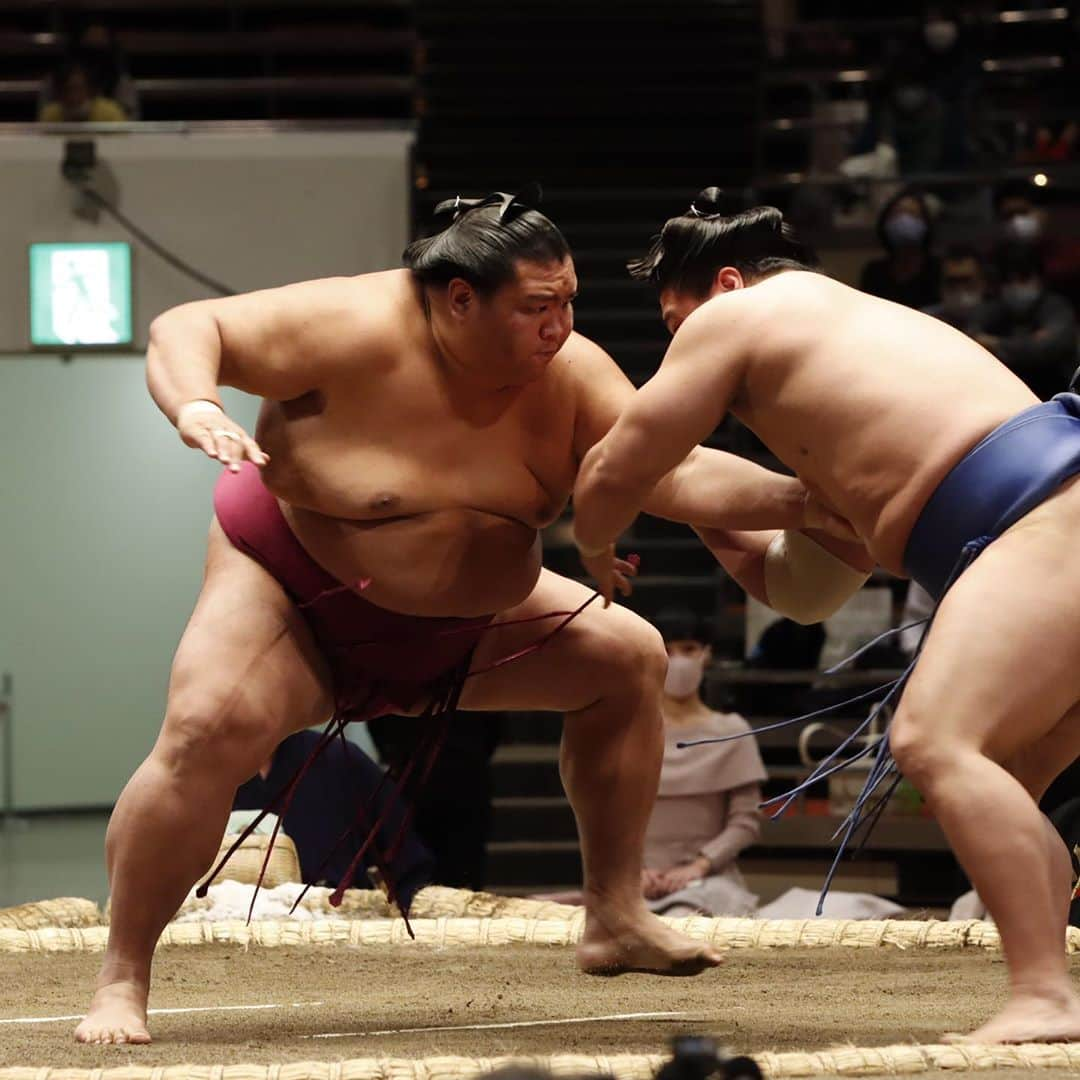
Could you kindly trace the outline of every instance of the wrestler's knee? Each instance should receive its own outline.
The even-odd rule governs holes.
[[[269,733],[267,723],[229,706],[226,700],[212,693],[188,692],[171,695],[164,723],[155,752],[173,772],[198,774],[213,773],[240,783],[251,776],[263,763],[276,745],[276,736]]]
[[[667,655],[662,636],[652,625],[630,612],[620,609],[617,615],[593,644],[593,653],[597,658],[597,684],[606,694],[659,695],[663,685],[667,669]]]
[[[943,776],[947,774],[965,750],[957,741],[939,731],[935,732],[929,716],[920,710],[901,706],[892,721],[889,730],[889,748],[900,772],[924,794]]]

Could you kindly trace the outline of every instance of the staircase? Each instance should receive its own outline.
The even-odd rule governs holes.
[[[415,212],[417,233],[427,228],[434,205],[446,197],[516,190],[533,179],[544,186],[543,209],[564,231],[573,249],[580,283],[576,328],[608,350],[636,384],[646,381],[660,361],[667,339],[652,291],[629,280],[624,264],[642,253],[664,219],[685,209],[696,192],[709,184],[742,190],[753,177],[757,145],[758,81],[763,57],[759,5],[741,0],[715,3],[697,0],[552,3],[417,0],[415,10],[419,39]],[[581,867],[574,822],[558,777],[558,746],[562,717],[529,712],[509,718],[506,743],[496,752],[494,824],[489,849],[488,880],[495,889],[517,892],[578,886]],[[630,605],[647,616],[666,606],[687,604],[712,621],[721,656],[741,655],[743,595],[687,529],[644,517],[632,541],[644,567]],[[793,884],[820,885],[831,826],[826,815],[811,821],[771,825],[745,862],[752,884],[768,897]],[[905,833],[902,823],[867,860],[840,878],[851,887],[915,896],[892,852],[914,835],[921,844],[940,842],[934,827]],[[791,732],[763,747],[772,774],[769,793],[782,792],[801,771]],[[556,527],[545,548],[545,565],[574,578],[582,573],[576,554]],[[712,443],[740,451],[753,447],[733,426],[715,432]],[[938,855],[932,850],[920,853],[921,863],[932,864]]]

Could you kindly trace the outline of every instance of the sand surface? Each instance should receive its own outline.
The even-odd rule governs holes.
[[[736,1053],[826,1049],[839,1043],[860,1046],[939,1042],[942,1031],[974,1028],[1004,1000],[1005,970],[1000,954],[988,952],[876,949],[734,950],[722,967],[688,979],[633,975],[602,979],[577,972],[571,950],[523,945],[499,948],[341,947],[250,949],[233,946],[170,948],[157,954],[151,1009],[200,1008],[206,1011],[151,1016],[152,1046],[85,1047],[72,1041],[75,1019],[46,1023],[0,1023],[0,1065],[77,1067],[331,1060],[377,1056],[656,1053],[677,1033],[709,1034]],[[58,1017],[84,1013],[100,955],[76,954],[0,955],[0,1020]],[[576,1020],[632,1013],[675,1013],[680,1015],[622,1020]],[[445,1031],[457,1025],[536,1023],[527,1026]],[[1039,1071],[1047,1080],[1067,1072]],[[277,1006],[223,1010],[220,1006]]]

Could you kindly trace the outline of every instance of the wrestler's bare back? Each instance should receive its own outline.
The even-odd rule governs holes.
[[[255,437],[271,458],[262,475],[302,544],[319,563],[343,582],[370,580],[364,596],[383,607],[412,614],[468,616],[503,610],[522,601],[534,587],[540,568],[538,529],[556,519],[566,502],[575,476],[574,432],[577,392],[570,363],[577,351],[596,348],[574,334],[535,381],[496,393],[470,394],[448,377],[432,340],[420,292],[407,270],[305,284],[303,317],[281,318],[273,364],[297,373],[311,368],[311,376],[289,400],[274,400],[256,375],[230,381],[265,397]],[[226,334],[222,370],[226,377],[230,367]]]
[[[939,320],[868,295],[819,274],[787,270],[743,289],[716,296],[698,311],[716,322],[718,335],[730,327],[730,341],[743,343],[737,363],[741,372],[731,409],[816,495],[850,519],[882,567],[899,574],[908,535],[928,497],[955,462],[996,425],[1037,401],[1025,385],[978,344]]]

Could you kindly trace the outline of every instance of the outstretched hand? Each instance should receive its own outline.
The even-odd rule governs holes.
[[[269,457],[241,426],[237,424],[211,401],[193,401],[181,406],[177,414],[176,426],[182,440],[190,447],[200,449],[210,457],[218,460],[232,472],[238,472],[243,461],[248,460],[260,467],[268,463]]]

